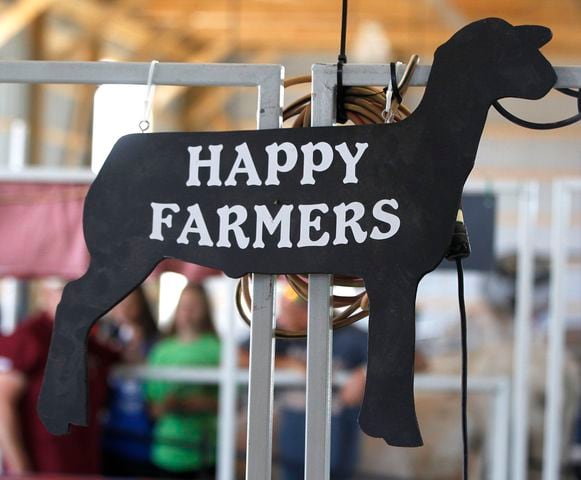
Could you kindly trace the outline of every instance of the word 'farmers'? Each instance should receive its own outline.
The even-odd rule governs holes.
[[[238,248],[245,249],[250,246],[250,239],[245,233],[243,228],[249,218],[248,209],[241,205],[223,206],[214,213],[218,215],[219,225],[216,243],[210,234],[205,217],[198,203],[187,207],[188,217],[176,240],[178,244],[190,244],[190,236],[195,233],[198,246],[232,248],[230,238],[232,233]],[[277,248],[293,248],[291,238],[291,215],[294,209],[294,205],[282,205],[274,217],[266,205],[254,205],[253,226],[254,240],[251,248],[264,248],[264,229],[273,237],[279,229]],[[337,204],[332,208],[335,222],[333,245],[343,245],[349,243],[346,232],[350,231],[356,243],[363,243],[368,237],[368,233],[359,223],[365,217],[365,206],[359,202]],[[330,232],[320,232],[322,216],[331,210],[326,203],[298,205],[300,230],[296,247],[325,247],[331,242]],[[372,209],[373,218],[382,226],[374,225],[369,234],[369,238],[376,240],[383,240],[393,237],[400,228],[400,219],[394,214],[388,211],[388,207],[396,211],[399,205],[395,199],[383,199],[376,202]],[[177,203],[151,203],[153,214],[150,239],[164,241],[163,225],[171,230],[173,223],[173,216],[182,210]]]
[[[186,186],[202,186],[199,175],[201,168],[209,168],[209,176],[206,186],[237,186],[237,175],[246,175],[246,186],[260,186],[264,183],[260,178],[248,145],[244,142],[235,147],[236,157],[230,172],[224,182],[220,178],[220,162],[223,145],[219,144],[208,146],[210,154],[209,158],[200,158],[203,146],[188,146],[189,158],[189,175]],[[267,174],[264,185],[280,185],[278,174],[289,172],[295,168],[298,160],[298,151],[296,146],[288,141],[280,144],[273,143],[265,147],[267,158]],[[315,185],[314,173],[326,171],[332,164],[335,152],[328,142],[319,142],[315,144],[309,142],[300,147],[303,157],[303,167],[301,185]],[[353,155],[345,142],[334,147],[345,164],[345,172],[343,183],[357,183],[356,167],[368,146],[368,143],[355,143],[356,151]],[[315,161],[315,157],[319,157],[319,161]],[[283,155],[285,161],[280,161]]]
[[[185,206],[174,203],[151,202],[152,216],[152,226],[149,239],[165,242],[165,234],[169,236],[179,244],[213,247],[236,248],[263,248],[271,242],[279,248],[323,247],[329,245],[346,245],[352,240],[359,245],[368,239],[383,240],[393,237],[400,229],[400,219],[394,213],[399,207],[397,200],[384,198],[378,199],[372,204],[355,201],[341,203],[331,206],[325,203],[291,204],[280,204],[273,194],[273,204],[221,205],[214,207],[212,212],[203,211],[204,200],[200,202]],[[187,147],[189,158],[189,171],[186,187],[212,187],[245,186],[280,186],[279,176],[292,171],[299,163],[299,149],[303,156],[300,185],[315,185],[315,173],[323,172],[332,167],[336,151],[345,166],[341,171],[343,184],[358,184],[357,165],[368,147],[368,143],[355,143],[355,149],[350,149],[345,141],[334,147],[325,142],[303,144],[298,148],[290,142],[273,143],[264,147],[267,157],[265,177],[261,180],[248,144],[244,142],[234,146],[236,154],[231,168],[226,178],[221,178],[220,162],[223,144],[208,145],[209,154],[201,158],[203,149],[201,145]],[[207,182],[200,179],[200,172],[203,168]],[[175,219],[180,225],[174,230]],[[226,193],[223,202],[228,203]],[[368,204],[370,212],[365,211]]]

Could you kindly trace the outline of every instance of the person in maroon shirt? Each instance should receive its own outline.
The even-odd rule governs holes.
[[[9,473],[17,474],[29,472],[75,474],[98,474],[100,470],[100,427],[97,417],[106,400],[106,380],[109,367],[118,358],[115,353],[91,338],[89,342],[89,359],[88,363],[91,398],[89,427],[72,427],[70,434],[58,437],[50,434],[41,423],[35,411],[52,333],[54,313],[62,291],[53,281],[44,285],[42,293],[44,309],[23,322],[11,336],[0,336],[0,449],[6,469]]]

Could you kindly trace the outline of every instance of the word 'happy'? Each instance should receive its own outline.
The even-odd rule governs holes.
[[[359,245],[368,239],[385,240],[394,236],[400,228],[400,219],[392,211],[399,209],[398,200],[383,198],[377,200],[367,213],[365,204],[357,201],[339,203],[331,207],[327,203],[293,204],[283,204],[273,208],[263,204],[239,205],[224,205],[211,212],[203,212],[198,202],[184,208],[176,203],[151,202],[152,216],[152,226],[149,238],[153,240],[164,241],[167,231],[174,228],[174,217],[187,210],[187,220],[179,227],[179,235],[172,235],[178,244],[189,245],[192,240],[198,246],[232,248],[232,238],[238,248],[265,248],[265,232],[279,248],[324,247],[328,245],[347,245],[350,241],[349,236]],[[324,172],[332,166],[336,151],[344,164],[343,184],[358,184],[357,165],[368,147],[368,143],[355,143],[354,154],[345,141],[334,147],[325,142],[303,144],[298,148],[290,142],[272,143],[264,148],[267,160],[266,177],[261,180],[248,144],[244,142],[234,147],[236,155],[230,171],[225,179],[220,178],[220,166],[223,144],[208,145],[209,157],[201,158],[203,146],[188,146],[189,166],[186,187],[222,187],[237,186],[241,176],[246,186],[280,186],[279,174],[291,172],[299,162],[299,149],[302,154],[301,185],[316,185],[315,174]],[[324,218],[328,226],[331,219],[334,226],[331,231],[322,231],[321,223]],[[218,229],[211,234],[207,223],[215,224],[217,219]],[[203,168],[207,174],[207,181],[201,183],[200,172]],[[250,231],[255,236],[252,240],[249,235]]]
[[[189,175],[186,186],[201,186],[199,175],[200,168],[208,168],[210,173],[206,186],[222,186],[222,182],[219,176],[221,155],[224,145],[219,144],[207,146],[210,152],[210,159],[201,159],[202,146],[188,146],[189,158]],[[298,160],[298,148],[293,144],[287,141],[280,144],[275,142],[265,147],[267,158],[267,175],[263,185],[281,185],[277,174],[290,172],[296,167]],[[319,142],[315,144],[310,142],[300,147],[303,157],[303,174],[300,181],[300,185],[315,185],[314,172],[325,172],[332,164],[334,157],[334,150],[328,142]],[[237,154],[231,170],[223,184],[225,186],[237,186],[237,175],[245,174],[247,186],[259,186],[263,184],[260,178],[248,145],[245,141],[234,148]],[[345,172],[343,183],[358,183],[356,172],[356,167],[368,147],[368,143],[355,143],[356,151],[353,155],[345,142],[334,147],[345,164]],[[285,157],[285,161],[280,163],[281,152]],[[320,162],[315,162],[315,154],[320,157]]]

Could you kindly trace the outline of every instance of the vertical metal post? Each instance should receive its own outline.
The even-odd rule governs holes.
[[[5,335],[11,334],[17,326],[19,301],[21,294],[20,281],[11,277],[3,278],[0,288],[0,334]]]
[[[274,356],[275,300],[275,276],[254,274],[253,283],[252,324],[251,329],[248,404],[246,475],[246,480],[271,480],[272,458],[273,377]],[[259,86],[258,110],[257,119],[259,128],[279,128],[282,123],[283,79],[284,71],[281,67],[275,76]]]
[[[506,480],[508,473],[508,462],[509,448],[508,441],[509,437],[510,413],[510,386],[508,381],[503,379],[498,384],[494,397],[494,410],[492,436],[493,434],[492,447],[491,478],[494,480]]]
[[[26,151],[28,132],[27,124],[21,119],[17,118],[10,123],[9,132],[8,161],[8,167],[12,170],[16,170],[24,168],[26,161]]]
[[[271,480],[272,446],[272,413],[273,391],[274,341],[273,329],[275,324],[274,285],[273,277],[266,275],[254,275],[253,288],[252,321],[250,345],[250,360],[248,406],[247,447],[246,480]]]
[[[306,423],[305,434],[305,480],[325,480],[329,478],[330,472],[330,429],[331,395],[332,332],[330,311],[331,275],[309,275],[308,335],[307,351]]]
[[[529,400],[529,367],[532,308],[532,303],[534,283],[534,253],[533,236],[538,207],[538,184],[528,183],[518,190],[518,247],[516,285],[517,290],[514,334],[515,342],[513,357],[513,380],[511,448],[512,446],[511,479],[522,480],[526,479],[528,456],[528,422]]]
[[[217,480],[232,480],[235,475],[236,429],[236,410],[237,388],[236,382],[237,360],[237,348],[236,337],[232,334],[236,320],[235,307],[235,281],[224,276],[223,280],[225,289],[227,293],[228,304],[227,313],[228,318],[227,327],[227,334],[222,338],[219,400],[218,445]]]
[[[23,300],[22,295],[24,290],[22,287],[22,281],[11,277],[5,277],[2,281],[0,292],[0,333],[6,335],[11,334],[16,327],[20,313],[19,308]],[[8,154],[8,168],[13,171],[20,170],[24,168],[26,161],[27,126],[25,122],[20,119],[16,119],[10,123]]]
[[[330,436],[331,390],[332,336],[332,330],[330,310],[331,275],[309,275],[308,335],[307,350],[307,382],[305,442],[305,480],[327,480],[330,474]],[[333,100],[334,96],[332,91],[328,91],[319,80],[313,68],[312,85],[312,126],[331,125],[334,117]]]
[[[557,181],[553,183],[552,200],[551,241],[551,280],[548,337],[548,353],[546,379],[546,408],[545,412],[543,465],[542,480],[555,480],[559,479],[560,462],[562,419],[561,411],[563,400],[563,375],[566,302],[563,294],[566,271],[566,234],[571,212],[571,199],[565,182]]]

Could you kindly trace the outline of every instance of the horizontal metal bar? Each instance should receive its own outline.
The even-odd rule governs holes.
[[[22,169],[14,170],[7,168],[0,168],[0,181],[4,182],[57,183],[89,184],[94,180],[95,176],[94,172],[90,169],[85,167],[74,168],[52,167],[27,167]]]
[[[558,182],[564,190],[579,191],[581,191],[581,177],[576,177],[572,178],[568,177],[566,178],[560,178],[555,180],[555,182]]]
[[[84,167],[73,168],[67,167],[25,167],[21,169],[13,170],[9,168],[0,167],[0,181],[7,182],[55,183],[90,183],[94,180],[95,176],[91,169]],[[529,182],[525,181],[497,180],[469,180],[465,187],[465,192],[490,192],[502,194],[518,194]],[[572,189],[581,189],[581,178],[563,179],[563,182]]]
[[[555,71],[557,74],[558,79],[555,88],[581,88],[581,66],[554,66]]]
[[[343,84],[351,86],[378,85],[383,86],[387,84],[390,77],[389,64],[354,64],[350,63],[343,66]],[[555,87],[560,88],[581,88],[581,66],[554,66],[558,79]],[[327,88],[334,88],[336,84],[336,64],[315,64],[312,71],[321,77]],[[425,86],[428,81],[431,65],[418,65],[410,81],[410,86]],[[397,71],[398,77],[401,77],[405,69],[405,64],[398,64]]]
[[[486,193],[491,192],[497,194],[510,194],[517,195],[529,188],[530,184],[537,184],[537,181],[529,181],[525,179],[517,181],[507,180],[471,180],[469,179],[464,188],[464,193]]]
[[[113,375],[124,378],[136,378],[144,380],[155,380],[195,384],[221,384],[221,370],[216,368],[168,367],[130,366],[122,366],[113,370]],[[419,374],[415,376],[414,388],[419,391],[457,392],[461,389],[460,379],[454,375],[433,375]],[[473,392],[491,392],[508,385],[509,377],[497,376],[474,376],[469,378],[469,390]],[[294,386],[300,387],[307,383],[304,374],[291,369],[275,369],[274,374],[274,380],[275,386],[283,387]],[[333,385],[339,387],[345,384],[350,376],[348,372],[338,371],[333,374]],[[243,385],[248,383],[248,369],[237,369],[235,374],[236,382]]]
[[[112,62],[108,61],[90,62],[25,61],[24,61],[0,61],[0,83],[42,83],[65,84],[147,84],[150,63],[130,62]],[[158,63],[154,69],[153,83],[159,85],[190,86],[194,85],[205,86],[217,85],[226,86],[257,86],[267,83],[270,77],[280,77],[281,65],[253,64],[200,64],[178,63]]]
[[[44,83],[67,84],[146,84],[150,65],[144,62],[68,62],[46,61],[0,61],[0,83]],[[277,65],[249,64],[209,64],[161,63],[156,66],[153,83],[159,85],[187,85],[257,86],[263,84],[272,76],[279,77],[281,67]],[[345,64],[343,72],[344,85],[385,85],[390,74],[388,64]],[[563,88],[581,88],[581,66],[554,66],[558,79],[556,87]],[[418,65],[410,81],[410,86],[425,86],[431,69],[431,65]],[[334,85],[336,81],[336,64],[314,64],[313,71],[330,79],[329,85]],[[400,64],[397,71],[398,77],[402,75],[405,65]]]

